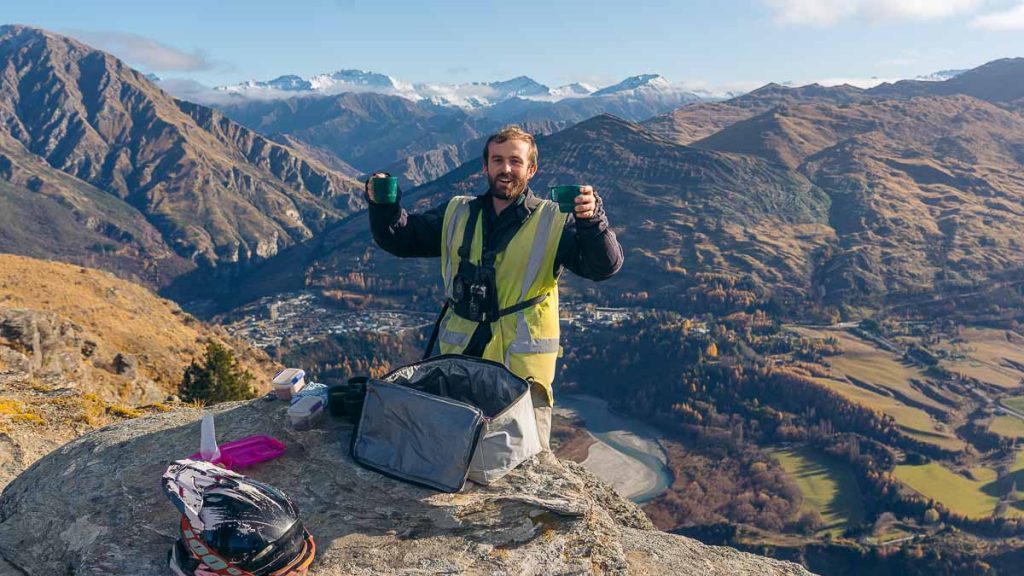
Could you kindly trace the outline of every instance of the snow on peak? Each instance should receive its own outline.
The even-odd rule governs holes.
[[[557,98],[567,98],[588,96],[598,90],[596,88],[586,83],[578,83],[578,82],[555,88],[550,91],[551,95]]]
[[[485,84],[494,90],[496,96],[502,99],[513,97],[548,96],[551,90],[546,86],[537,82],[526,76],[520,76],[509,80],[492,82]]]
[[[617,84],[599,90],[591,94],[593,96],[599,96],[641,89],[648,89],[660,91],[667,91],[673,88],[670,82],[659,74],[644,74],[627,78]]]
[[[966,69],[952,69],[948,70],[943,70],[916,77],[915,80],[924,81],[933,81],[937,82],[951,79],[967,71]]]
[[[437,106],[452,106],[469,109],[483,108],[511,99],[520,99],[552,102],[567,98],[579,98],[619,93],[627,95],[652,94],[672,94],[683,91],[658,74],[647,74],[630,77],[615,85],[599,90],[593,86],[577,82],[551,89],[527,76],[520,76],[505,80],[488,82],[472,82],[459,84],[407,83],[377,72],[352,69],[342,69],[334,72],[315,75],[307,80],[295,75],[286,75],[267,81],[250,80],[237,85],[216,87],[216,90],[237,96],[259,98],[278,98],[304,94],[332,95],[347,92],[369,92],[399,96],[415,101],[425,101]]]

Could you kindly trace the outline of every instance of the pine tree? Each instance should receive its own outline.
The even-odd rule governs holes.
[[[197,401],[206,404],[213,404],[226,401],[249,399],[257,395],[252,384],[253,378],[252,374],[241,369],[230,350],[215,342],[210,342],[207,346],[202,365],[195,360],[185,370],[179,392],[182,400],[189,402]]]

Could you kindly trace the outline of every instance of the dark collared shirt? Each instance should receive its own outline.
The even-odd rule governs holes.
[[[614,233],[609,227],[602,200],[598,197],[595,217],[578,220],[572,213],[568,217],[558,247],[553,272],[557,277],[563,267],[584,278],[599,281],[609,278],[620,270],[623,260],[623,253]],[[376,204],[369,202],[369,215],[371,230],[375,241],[383,250],[400,257],[437,257],[441,255],[443,239],[443,222],[447,202],[419,214],[410,214],[400,206],[400,202],[389,204]],[[483,203],[483,227],[485,247],[491,247],[498,251],[504,249],[540,201],[529,189],[512,204],[496,215],[489,192],[478,196],[475,201]]]

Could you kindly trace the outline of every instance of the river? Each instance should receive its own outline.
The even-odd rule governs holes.
[[[610,412],[606,401],[593,396],[564,394],[557,397],[556,411],[563,410],[577,414],[585,423],[585,428],[599,441],[592,446],[583,465],[615,488],[618,493],[638,503],[646,502],[658,496],[671,486],[673,477],[667,466],[667,455],[658,440],[659,434],[656,429],[639,420]]]

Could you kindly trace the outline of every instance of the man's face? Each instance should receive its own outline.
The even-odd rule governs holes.
[[[537,169],[536,165],[530,165],[529,160],[530,144],[519,140],[508,140],[502,143],[492,142],[489,146],[488,162],[484,168],[487,176],[491,192],[495,197],[506,200],[513,200],[525,191],[529,179],[533,177]]]

